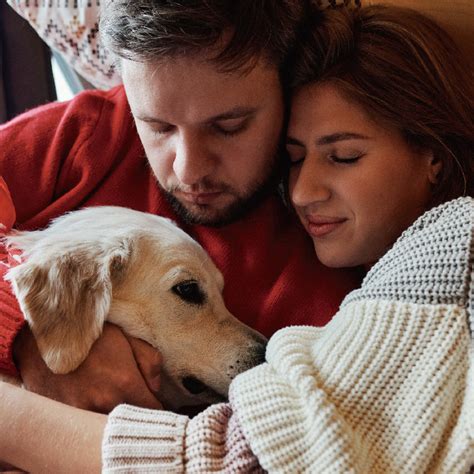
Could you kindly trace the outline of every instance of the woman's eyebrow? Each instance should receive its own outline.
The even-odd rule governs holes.
[[[340,141],[355,139],[370,139],[370,137],[361,134],[350,132],[339,132],[332,134],[323,136],[317,139],[316,142],[317,145],[325,145],[334,143]]]
[[[327,135],[321,137],[316,140],[316,144],[319,146],[330,144],[340,141],[355,139],[370,139],[370,137],[365,135],[360,134],[351,132],[338,132],[333,134]],[[305,146],[304,143],[293,137],[289,136],[286,139],[286,144],[288,145]]]

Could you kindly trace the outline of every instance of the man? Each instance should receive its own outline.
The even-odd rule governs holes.
[[[358,283],[356,274],[323,268],[316,260],[309,240],[274,192],[280,163],[278,148],[284,120],[284,100],[280,74],[304,9],[302,0],[174,2],[130,1],[109,1],[102,16],[102,35],[110,49],[118,56],[124,86],[105,92],[87,92],[64,104],[52,104],[30,112],[0,128],[0,171],[10,187],[18,216],[17,227],[27,230],[44,226],[52,218],[79,207],[108,204],[120,205],[171,217],[202,244],[224,274],[226,285],[224,295],[228,307],[238,318],[267,335],[288,324],[324,324],[332,317],[344,295]],[[73,405],[106,412],[121,401],[153,407],[159,406],[153,395],[159,380],[159,356],[141,341],[129,340],[116,328],[109,325],[86,361],[75,373],[56,377],[44,367],[30,332],[25,329],[18,335],[23,319],[7,283],[0,282],[0,370],[15,373],[11,352],[27,388]]]

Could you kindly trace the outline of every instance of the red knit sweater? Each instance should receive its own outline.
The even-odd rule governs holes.
[[[10,188],[17,214],[16,228],[30,230],[45,226],[51,219],[73,209],[96,205],[119,205],[177,219],[158,189],[137,134],[123,88],[119,87],[107,92],[99,91],[82,93],[70,102],[50,104],[26,113],[0,128],[0,171]],[[327,269],[316,260],[311,241],[275,195],[269,198],[239,222],[220,228],[180,225],[203,245],[223,273],[226,282],[224,297],[230,311],[244,322],[268,336],[283,326],[294,324],[323,325],[332,317],[345,294],[359,283],[356,271]],[[15,373],[11,352],[13,341],[23,323],[23,317],[7,283],[0,276],[0,371]]]
[[[13,225],[16,219],[15,211],[8,188],[5,182],[0,175],[0,235],[9,231]]]

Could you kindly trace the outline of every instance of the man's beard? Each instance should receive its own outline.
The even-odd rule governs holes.
[[[165,197],[179,217],[186,223],[192,225],[203,225],[215,227],[220,227],[231,223],[241,218],[246,214],[255,208],[268,196],[276,190],[280,174],[279,168],[274,162],[271,172],[264,181],[254,184],[249,191],[245,195],[239,196],[231,189],[224,187],[218,188],[228,194],[236,197],[236,200],[223,209],[215,211],[212,206],[195,204],[192,206],[197,210],[189,209],[177,199],[173,193],[176,189],[167,190],[158,183]]]

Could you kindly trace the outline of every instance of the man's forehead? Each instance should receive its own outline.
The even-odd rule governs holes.
[[[272,100],[281,93],[278,71],[269,67],[267,63],[258,63],[248,74],[243,74],[238,71],[222,73],[212,64],[200,58],[174,58],[166,62],[161,61],[140,63],[124,60],[122,70],[124,84],[134,116],[170,122],[179,120],[197,122],[202,122],[218,116],[248,114],[263,106],[268,100]]]
[[[210,115],[202,120],[203,123],[220,121],[236,119],[253,117],[258,111],[260,107],[247,107],[237,106],[215,115]],[[136,118],[144,122],[151,123],[162,123],[167,122],[163,117],[159,116],[147,115],[138,111],[135,115]]]
[[[205,74],[217,76],[222,80],[230,79],[235,80],[244,80],[249,76],[265,73],[278,73],[278,67],[263,56],[249,58],[245,63],[234,68],[225,67],[215,60],[215,56],[198,53],[194,55],[180,55],[140,61],[123,58],[119,58],[119,67],[121,71],[125,70],[134,71],[139,74],[149,75],[158,73],[162,74],[179,76],[182,70],[200,71]]]

